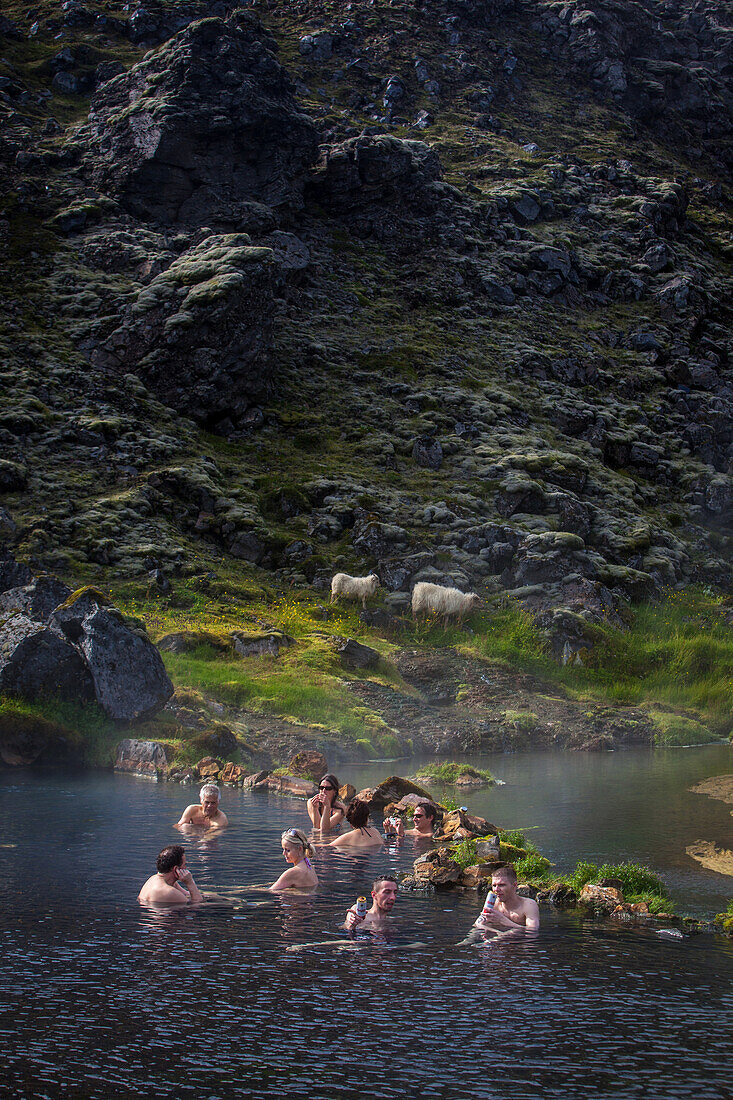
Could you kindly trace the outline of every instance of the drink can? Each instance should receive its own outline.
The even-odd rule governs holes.
[[[361,896],[357,898],[356,908],[356,912],[358,916],[363,917],[367,914],[367,900],[365,896]]]
[[[493,891],[489,891],[486,898],[483,910],[483,913],[487,913],[491,912],[495,904],[496,900],[496,896]]]

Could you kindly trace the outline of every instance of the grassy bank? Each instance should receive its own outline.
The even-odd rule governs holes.
[[[382,719],[351,691],[345,681],[361,677],[411,693],[394,666],[393,659],[404,647],[453,648],[457,652],[526,672],[565,690],[572,699],[621,707],[643,707],[657,730],[658,745],[698,744],[729,736],[733,728],[733,634],[727,620],[732,611],[726,599],[707,591],[669,592],[660,602],[637,606],[626,631],[608,624],[595,627],[593,647],[581,654],[583,663],[562,666],[548,654],[546,640],[530,614],[511,604],[475,614],[466,626],[444,628],[439,622],[414,623],[408,618],[397,620],[389,631],[379,631],[363,624],[354,605],[332,607],[308,591],[283,597],[273,591],[220,581],[202,587],[195,578],[178,586],[173,598],[148,600],[132,592],[122,593],[125,610],[143,619],[155,639],[176,631],[210,630],[216,632],[282,630],[299,643],[276,658],[229,659],[205,649],[165,659],[174,683],[207,692],[227,703],[330,729],[348,739],[368,739],[383,753],[388,732]],[[367,673],[344,673],[335,650],[339,639],[352,637],[378,650],[383,657],[378,668]]]

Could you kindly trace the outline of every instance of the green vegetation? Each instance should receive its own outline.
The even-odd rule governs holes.
[[[565,881],[579,894],[584,886],[591,882],[597,883],[604,879],[617,879],[621,882],[624,899],[628,903],[647,902],[652,913],[663,912],[669,913],[674,911],[674,904],[671,899],[667,888],[659,876],[645,866],[626,862],[619,864],[604,864],[599,867],[591,862],[579,861],[574,871]]]
[[[33,703],[0,695],[0,737],[11,746],[16,743],[22,748],[61,761],[66,759],[90,766],[109,766],[113,762],[115,747],[120,738],[119,730],[96,703],[82,705],[51,699]]]
[[[497,782],[490,771],[483,769],[478,769],[471,766],[453,761],[440,764],[428,764],[421,767],[415,776],[419,780],[430,780],[440,784],[455,785],[460,777],[465,776],[475,779],[479,779],[490,785]]]
[[[628,630],[605,624],[595,629],[592,647],[583,652],[583,664],[562,666],[546,653],[544,638],[531,615],[518,609],[507,609],[474,626],[475,637],[461,642],[460,649],[488,658],[501,656],[515,666],[529,670],[565,687],[575,698],[595,699],[615,706],[644,705],[655,708],[651,713],[659,729],[657,744],[701,744],[733,733],[733,635],[727,617],[727,597],[705,590],[688,589],[684,592],[669,592],[660,602],[636,605]],[[678,711],[690,710],[693,714],[662,717],[660,706]]]

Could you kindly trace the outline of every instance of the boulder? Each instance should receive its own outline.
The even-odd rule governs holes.
[[[371,810],[381,810],[390,803],[399,801],[407,794],[417,795],[420,799],[434,803],[435,801],[428,791],[407,779],[396,776],[390,776],[374,788],[366,788],[359,792],[356,797],[361,800],[367,802]]]
[[[344,783],[339,789],[338,796],[341,801],[347,804],[353,800],[356,796],[356,789],[351,783]]]
[[[284,794],[307,799],[316,794],[318,789],[315,783],[301,777],[290,775],[278,775],[270,774],[260,785],[279,794]]]
[[[228,785],[234,785],[241,786],[247,775],[245,768],[233,762],[228,761],[223,768],[221,775],[221,781]]]
[[[0,613],[0,691],[32,701],[54,698],[75,702],[92,701],[95,696],[94,683],[89,669],[79,653],[65,638],[59,636],[50,628],[36,622],[19,611]]]
[[[222,757],[234,752],[238,746],[237,738],[233,731],[226,725],[220,722],[213,722],[195,737],[195,744],[198,749],[212,755]]]
[[[424,142],[403,140],[389,135],[361,135],[326,148],[321,162],[311,181],[310,188],[316,201],[328,207],[350,211],[356,204],[388,201],[396,195],[403,201],[410,198],[418,199],[428,185],[440,178],[441,170],[437,154]]]
[[[4,592],[10,589],[28,585],[33,581],[33,574],[29,567],[22,563],[16,562],[12,556],[8,555],[0,557],[0,592]]]
[[[267,655],[278,656],[281,648],[285,648],[295,644],[295,640],[286,634],[278,631],[270,631],[265,633],[256,635],[246,634],[242,632],[233,632],[231,636],[234,652],[243,657],[253,657]]]
[[[290,80],[274,56],[275,44],[253,15],[240,11],[228,20],[209,18],[192,23],[121,75],[102,84],[93,95],[88,124],[76,137],[87,150],[87,164],[93,181],[104,193],[116,195],[134,216],[167,224],[177,223],[237,225],[253,202],[276,207],[301,208],[305,169],[317,159],[317,133],[310,119],[297,109]]]
[[[343,668],[358,670],[375,668],[381,658],[379,652],[370,647],[351,639],[346,639],[336,648]]]
[[[115,609],[97,608],[84,618],[78,648],[85,660],[93,679],[96,698],[105,711],[116,721],[130,722],[159,710],[171,696],[174,690],[159,653],[143,630],[130,627]]]
[[[478,815],[472,815],[461,809],[456,809],[444,815],[440,832],[436,839],[447,840],[459,839],[472,836],[485,836],[498,833],[496,827]]]
[[[428,885],[438,888],[449,888],[458,883],[462,873],[459,865],[453,860],[445,849],[434,849],[416,859],[413,866],[415,877],[421,885]]]
[[[156,780],[166,775],[168,770],[167,747],[157,742],[132,739],[123,739],[117,747],[114,770],[142,776]]]
[[[45,622],[57,606],[67,599],[72,590],[57,578],[51,575],[40,575],[23,587],[13,588],[0,593],[0,612],[7,610],[19,610],[29,618],[39,622]]]
[[[271,773],[267,770],[263,770],[258,772],[250,774],[244,777],[242,784],[243,788],[248,789],[262,788]]]
[[[295,754],[288,765],[288,770],[291,775],[317,782],[328,772],[328,764],[324,754],[314,750],[302,750]]]
[[[212,756],[206,756],[199,760],[196,765],[196,770],[200,778],[204,780],[214,780],[218,778],[222,768],[222,761]]]
[[[622,892],[614,887],[604,887],[589,883],[582,888],[578,901],[579,905],[606,914],[610,913],[624,901]]]

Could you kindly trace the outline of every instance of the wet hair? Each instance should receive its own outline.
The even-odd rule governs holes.
[[[338,796],[340,785],[336,776],[331,773],[327,773],[320,778],[319,787],[326,780],[334,790],[335,797]]]
[[[157,871],[162,874],[166,874],[175,868],[181,866],[184,855],[184,850],[183,846],[177,844],[168,846],[161,851],[158,856],[156,862]]]
[[[414,815],[414,810],[418,808],[418,806],[423,810],[428,818],[434,823],[437,815],[437,810],[434,804],[427,802],[419,802],[413,808],[413,817]]]
[[[512,863],[507,863],[493,871],[492,876],[502,878],[516,886],[518,880],[516,870]]]
[[[281,841],[293,845],[298,845],[303,848],[305,857],[311,857],[315,855],[314,849],[307,837],[302,831],[296,828],[290,828],[282,833]]]
[[[346,819],[353,828],[358,829],[366,827],[369,819],[369,806],[367,802],[358,799],[354,799],[347,808],[346,815]]]
[[[218,802],[220,799],[220,791],[217,785],[212,783],[207,783],[202,786],[200,790],[200,801],[202,801],[207,794],[216,797]]]
[[[372,891],[377,891],[380,885],[385,882],[391,882],[398,886],[397,879],[391,875],[387,874],[378,876],[372,883]]]

